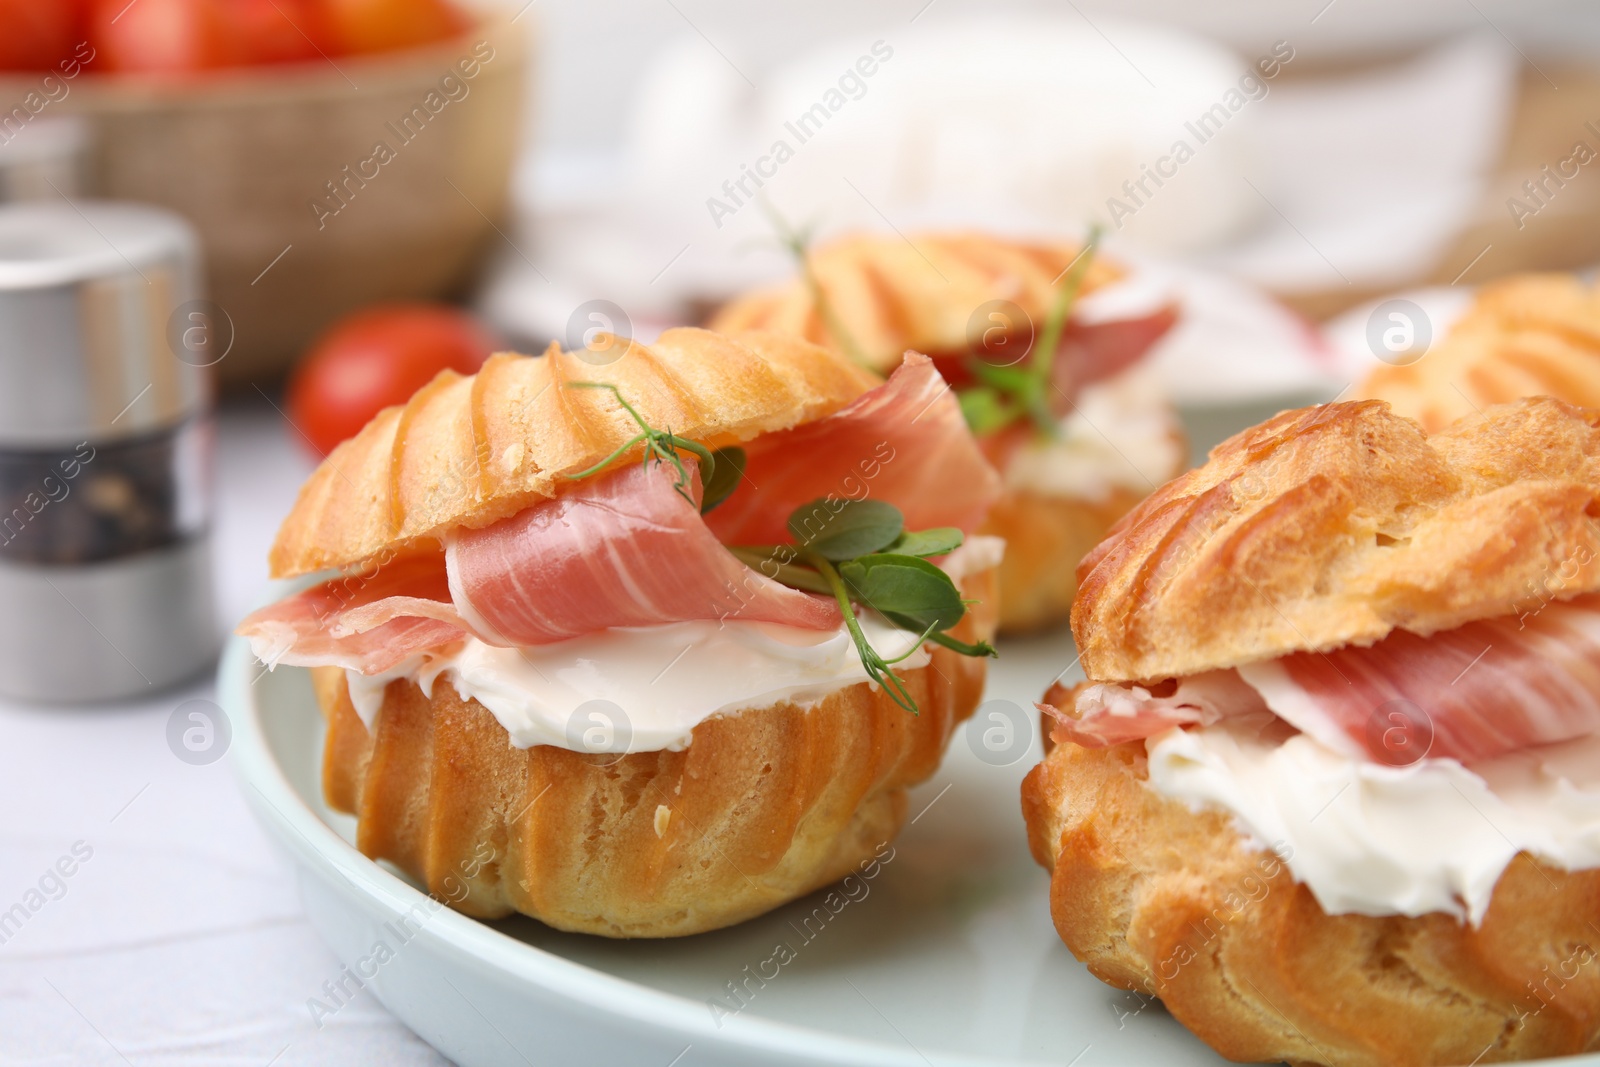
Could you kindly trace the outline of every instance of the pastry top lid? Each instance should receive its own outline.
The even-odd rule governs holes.
[[[561,492],[571,483],[563,476],[595,465],[637,434],[638,428],[609,391],[563,387],[573,382],[613,383],[649,424],[714,449],[820,419],[838,410],[878,383],[874,377],[837,354],[793,337],[755,332],[729,336],[689,328],[668,330],[650,347],[629,342],[604,354],[562,352],[555,344],[542,357],[496,354],[472,377],[444,371],[402,406],[388,408],[330,454],[305,483],[268,556],[273,577],[288,577],[436,547],[437,539],[456,527],[484,527]]]
[[[1353,392],[1352,397],[1387,400],[1398,413],[1415,418],[1433,432],[1466,414],[1524,396],[1550,395],[1580,406],[1600,407],[1600,289],[1567,274],[1518,275],[1484,286],[1465,315],[1419,359],[1404,365],[1380,366]]]
[[[1164,485],[1124,518],[1081,564],[1072,627],[1090,680],[1151,681],[1274,658],[1291,652],[1371,644],[1398,627],[1425,635],[1473,620],[1521,612],[1600,588],[1600,412],[1540,396],[1489,408],[1431,435],[1378,400],[1347,402],[1287,411],[1216,446],[1207,464]]]
[[[976,314],[988,301],[1009,301],[1032,319],[1036,331],[1041,329],[1054,301],[1058,280],[1083,250],[1080,243],[1028,243],[973,233],[895,235],[863,234],[848,236],[809,251],[808,265],[842,326],[870,364],[885,374],[897,366],[907,348],[934,355],[966,352],[975,347],[974,322],[986,328],[992,320]],[[780,331],[838,349],[804,278],[797,278],[784,285],[755,291],[731,302],[714,315],[710,327],[722,331],[757,329]],[[1086,294],[1120,279],[1121,271],[1100,255],[1089,264],[1080,293]]]

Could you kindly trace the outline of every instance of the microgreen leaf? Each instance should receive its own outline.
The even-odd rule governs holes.
[[[1097,250],[1101,235],[1098,227],[1094,227],[1078,256],[1062,274],[1043,330],[1022,365],[1001,367],[972,358],[966,366],[980,384],[957,392],[961,408],[971,430],[978,435],[996,432],[1023,418],[1031,418],[1041,435],[1057,436],[1059,428],[1049,402],[1053,365],[1072,309]]]
[[[763,207],[780,241],[797,262],[815,308],[828,334],[843,353],[854,362],[867,369],[882,374],[881,370],[869,360],[837,314],[812,265],[809,249],[811,235],[808,229],[799,229],[788,223],[769,201],[762,199]]]
[[[744,449],[734,446],[718,449],[712,453],[713,464],[704,481],[701,509],[702,514],[709,512],[731,495],[738,486],[746,466],[747,456]]]
[[[880,685],[897,705],[913,714],[918,714],[918,707],[902,679],[892,671],[892,662],[884,659],[873,647],[862,629],[851,600],[849,589],[838,571],[829,560],[810,550],[803,550],[800,556],[808,562],[823,576],[834,596],[856,648],[864,669],[870,679]],[[920,640],[907,654],[921,646]]]
[[[1097,225],[1091,228],[1088,239],[1076,260],[1064,274],[1033,358],[1030,363],[1041,388],[1049,382],[1054,360],[1072,308],[1076,301],[1089,268],[1098,251],[1101,232]]]
[[[901,616],[912,623],[911,629],[945,630],[959,622],[966,610],[959,591],[949,575],[932,563],[914,556],[884,553],[862,556],[840,564],[839,573],[860,601],[881,613]]]
[[[1026,366],[1021,367],[1009,366],[1003,367],[977,362],[972,365],[970,369],[976,379],[1002,392],[1016,394],[1031,388],[1034,376]]]
[[[998,658],[998,654],[991,644],[984,641],[973,643],[963,642],[943,632],[930,632],[925,634],[924,639],[951,649],[961,654],[978,658]],[[886,613],[885,617],[901,629],[914,630],[918,629],[911,618],[894,613]]]
[[[698,443],[652,427],[626,399],[615,384],[589,381],[567,383],[566,388],[596,389],[609,391],[642,431],[617,448],[613,453],[585,470],[565,475],[568,479],[579,480],[601,472],[640,442],[645,445],[643,460],[645,465],[668,463],[676,470],[675,491],[693,506],[695,502],[690,491],[691,478],[678,453],[678,449],[689,451],[698,458],[703,492],[699,508],[702,513],[722,502],[736,487],[743,470],[743,449],[732,448],[718,451],[730,453],[738,467],[728,482],[730,486],[713,499],[709,487],[723,484],[718,474],[717,455]]]
[[[788,519],[788,529],[798,543],[830,561],[850,560],[885,548],[900,537],[905,525],[900,510],[882,500],[829,500],[824,498],[815,500],[796,509]]]
[[[960,547],[964,541],[964,536],[958,528],[944,527],[915,532],[905,532],[893,543],[887,547],[887,551],[910,556],[927,557],[943,555]]]
[[[903,518],[897,508],[878,501],[831,501],[823,499],[794,511],[788,523],[800,546],[729,546],[730,553],[768,577],[796,589],[833,595],[865,671],[902,708],[916,715],[917,706],[905,684],[891,669],[931,641],[966,656],[980,657],[996,655],[988,642],[967,643],[941,632],[963,619],[967,603],[948,574],[921,556],[942,555],[959,547],[965,538],[958,528],[938,528],[913,532],[903,531]],[[920,635],[902,656],[886,660],[868,641],[853,603],[859,600],[897,627]],[[838,558],[831,554],[850,550],[859,545],[874,546],[859,554]]]
[[[997,390],[989,386],[977,386],[958,391],[958,401],[965,421],[975,435],[983,436],[1001,429],[1013,422],[1019,415],[1018,409]]]

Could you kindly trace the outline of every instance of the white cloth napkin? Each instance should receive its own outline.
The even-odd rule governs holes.
[[[666,45],[642,81],[628,143],[615,155],[528,157],[519,175],[517,253],[506,255],[482,296],[485,313],[524,344],[580,343],[586,302],[604,298],[622,309],[633,335],[645,338],[744,288],[789,276],[793,270],[757,200],[744,200],[731,217],[707,210],[707,201],[733,202],[721,185],[759,163],[777,139],[799,140],[786,126],[865,58],[874,69],[821,130],[809,136],[760,191],[797,223],[820,221],[828,233],[853,226],[906,234],[920,227],[982,226],[1025,234],[1075,233],[1091,217],[1109,220],[1105,199],[1178,137],[1197,142],[1185,122],[1226,95],[1263,57],[1235,55],[1198,39],[1121,23],[1038,16],[940,24],[936,8],[923,23],[836,43],[754,76],[753,86],[697,37]],[[1113,235],[1120,250],[1180,278],[1190,322],[1164,355],[1171,391],[1179,402],[1209,404],[1322,389],[1331,374],[1322,339],[1260,294],[1398,285],[1428,270],[1467,223],[1504,144],[1519,56],[1498,37],[1471,36],[1436,46],[1407,61],[1359,75],[1272,79]],[[953,97],[967,67],[981,68],[968,107]],[[1077,67],[1038,59],[1053,48],[1083,59]]]

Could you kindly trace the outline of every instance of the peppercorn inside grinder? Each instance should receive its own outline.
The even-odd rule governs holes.
[[[201,299],[198,241],[186,222],[169,212],[134,205],[61,201],[0,206],[0,695],[36,701],[90,701],[142,696],[194,675],[214,657],[219,641],[213,598],[210,544],[214,434],[210,379],[218,311]]]

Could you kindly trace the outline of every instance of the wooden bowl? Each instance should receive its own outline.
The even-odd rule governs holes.
[[[161,204],[185,215],[201,232],[210,298],[225,310],[234,330],[233,346],[217,368],[224,384],[238,387],[279,377],[317,332],[339,316],[373,301],[449,297],[465,288],[507,213],[511,172],[520,139],[526,29],[492,16],[459,38],[398,54],[352,57],[278,68],[242,68],[179,81],[83,74],[69,82],[71,92],[50,108],[86,116],[91,128],[88,188],[97,197]],[[43,76],[0,79],[0,99],[20,98]]]

